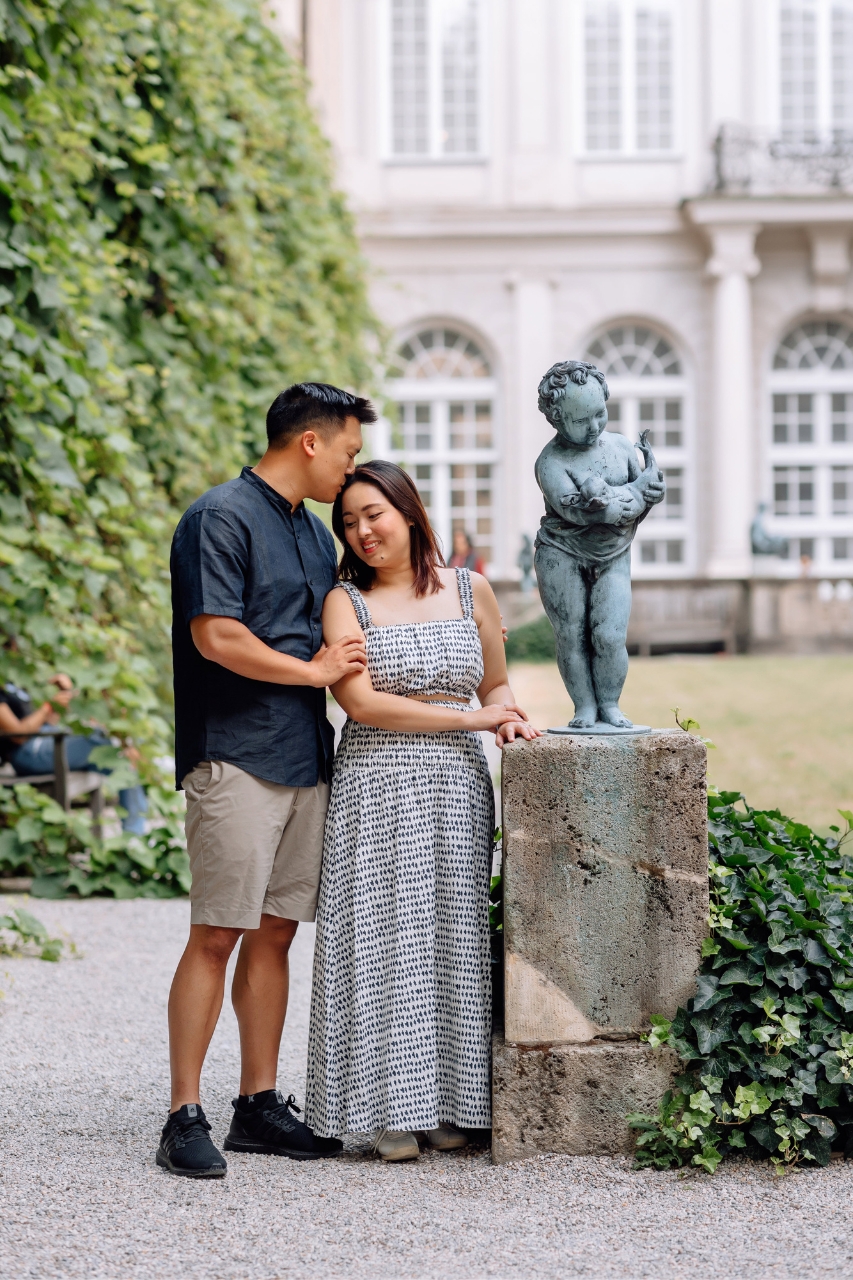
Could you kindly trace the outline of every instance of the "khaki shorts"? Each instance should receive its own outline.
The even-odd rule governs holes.
[[[295,788],[262,780],[228,762],[202,762],[182,780],[187,798],[186,830],[192,879],[191,896],[191,923],[239,929],[258,929],[262,913],[298,921],[314,921],[322,861],[324,829],[330,786],[322,782],[311,788]]]

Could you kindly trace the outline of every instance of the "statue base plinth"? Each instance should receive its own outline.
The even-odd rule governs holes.
[[[504,956],[504,1034],[495,1044],[493,1111],[494,1159],[499,1162],[548,1151],[572,1154],[618,1154],[632,1148],[632,1137],[624,1118],[629,1111],[654,1111],[676,1068],[675,1058],[640,1041],[654,1014],[670,1018],[693,994],[708,917],[708,856],[704,742],[680,730],[650,732],[562,733],[507,745],[502,755]]]
[[[524,1046],[508,1043],[499,1032],[493,1036],[493,1108],[492,1159],[496,1165],[553,1152],[575,1156],[627,1154],[634,1150],[636,1136],[628,1127],[625,1116],[633,1111],[655,1114],[659,1102],[682,1067],[673,1051],[654,1049],[639,1041]]]
[[[613,726],[605,722],[598,722],[594,725],[589,727],[574,727],[570,726],[549,728],[546,733],[579,736],[603,736],[648,734],[652,732],[651,726],[635,725],[628,727],[621,727]]]

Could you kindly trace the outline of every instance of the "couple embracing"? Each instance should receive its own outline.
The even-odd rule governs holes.
[[[172,562],[177,784],[187,792],[187,838],[192,873],[190,938],[174,978],[168,1005],[173,1096],[156,1161],[172,1173],[201,1178],[225,1175],[226,1162],[212,1139],[199,1094],[202,1065],[222,1006],[227,962],[240,940],[231,993],[241,1040],[241,1083],[224,1149],[311,1159],[336,1155],[346,1133],[373,1134],[375,1151],[387,1161],[416,1158],[419,1133],[433,1150],[464,1146],[466,1129],[489,1128],[491,999],[488,900],[493,814],[492,787],[478,731],[494,730],[498,744],[535,735],[508,686],[499,609],[487,580],[468,569],[446,569],[420,498],[407,473],[387,461],[356,465],[364,424],[376,421],[370,402],[325,384],[301,383],[279,394],[267,414],[268,449],[257,466],[205,494],[185,513],[174,535]],[[299,923],[317,919],[304,1120],[294,1099],[277,1088],[278,1055],[288,999],[288,952]],[[348,715],[336,755],[326,711],[327,687]],[[334,541],[304,499],[333,504],[332,525],[344,552],[338,566]]]

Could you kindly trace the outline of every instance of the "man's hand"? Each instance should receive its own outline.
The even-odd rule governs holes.
[[[366,644],[363,636],[346,636],[330,646],[323,645],[311,661],[310,666],[314,683],[317,688],[332,686],[345,676],[361,673],[367,665]]]

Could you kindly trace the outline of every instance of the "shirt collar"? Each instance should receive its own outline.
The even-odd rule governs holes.
[[[300,515],[305,510],[302,503],[298,504],[296,508],[292,507],[291,503],[274,489],[264,480],[253,471],[251,467],[245,466],[241,472],[241,478],[256,487],[272,505],[288,516]]]

